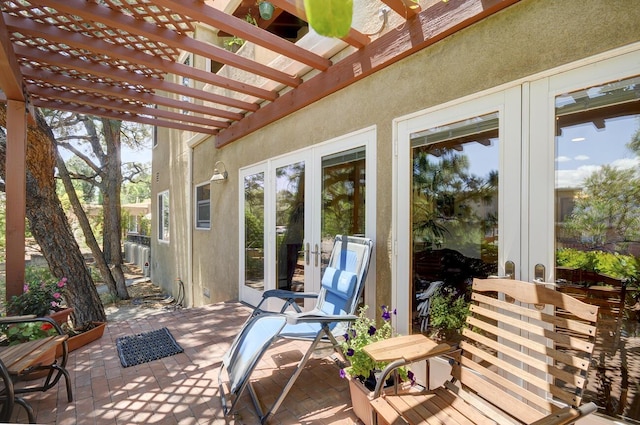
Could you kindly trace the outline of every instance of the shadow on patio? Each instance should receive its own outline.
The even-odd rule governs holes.
[[[238,415],[227,421],[223,418],[218,391],[218,373],[221,359],[249,312],[248,308],[238,303],[221,303],[204,307],[154,313],[141,318],[109,323],[102,339],[71,353],[68,366],[74,390],[74,402],[67,403],[63,384],[46,393],[29,394],[25,397],[35,410],[37,424],[128,424],[135,423],[158,424],[259,424],[247,394]],[[270,419],[270,424],[354,424],[356,420],[351,408],[347,381],[340,379],[337,367],[329,359],[313,358],[303,372],[276,415]],[[117,353],[115,341],[118,337],[150,331],[166,326],[185,351],[181,354],[126,368],[121,366]],[[301,342],[280,342],[269,350],[254,373],[257,391],[268,403],[270,394],[275,398],[308,344]],[[17,406],[13,421],[27,422],[25,410]]]

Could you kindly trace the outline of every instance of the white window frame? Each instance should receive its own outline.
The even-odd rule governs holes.
[[[157,226],[158,234],[158,241],[161,243],[169,243],[170,239],[170,205],[169,190],[158,192],[158,228]],[[166,213],[165,210],[165,196],[166,198]],[[166,226],[166,238],[164,238],[165,230]],[[166,223],[165,220],[165,213],[166,215]]]
[[[194,225],[197,230],[211,230],[211,215],[212,211],[211,206],[211,182],[206,182],[196,186],[194,196]],[[200,223],[205,221],[200,219],[200,207],[207,205],[209,210],[209,220],[206,221],[206,225]],[[206,199],[200,199],[198,195],[198,189],[208,185],[209,189],[209,197]]]

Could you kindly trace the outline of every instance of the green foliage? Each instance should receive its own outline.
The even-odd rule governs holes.
[[[380,362],[376,363],[363,351],[363,348],[375,342],[390,338],[395,335],[391,323],[390,312],[385,305],[382,308],[382,325],[377,328],[375,320],[367,317],[366,312],[369,306],[363,306],[359,311],[358,318],[344,336],[345,340],[342,344],[342,349],[346,357],[350,361],[350,366],[340,372],[343,376],[345,372],[354,377],[362,377],[366,379],[375,371],[379,371],[383,370],[387,363]],[[402,380],[408,379],[408,373],[406,368],[402,368],[399,373]]]
[[[0,331],[5,335],[10,346],[29,341],[40,339],[49,336],[56,335],[57,333],[56,329],[49,322],[29,322],[27,323],[23,323],[11,325],[4,325],[0,326]]]
[[[245,239],[246,237],[245,246],[247,248],[264,248],[264,220],[258,217],[249,209],[245,207]]]
[[[632,284],[637,284],[640,271],[640,259],[630,255],[626,255],[601,251],[582,251],[575,249],[567,248],[557,249],[556,258],[556,262],[557,266],[565,267],[605,274],[620,279],[625,279]]]
[[[579,196],[576,197],[575,204],[572,214],[565,223],[566,230],[572,233],[576,239],[581,240],[589,249],[602,249],[606,246],[608,250],[613,250],[626,253],[628,242],[638,240],[640,236],[640,180],[633,169],[621,169],[606,165],[585,179],[584,186]]]
[[[483,177],[469,173],[470,162],[468,156],[449,148],[438,149],[436,157],[430,147],[414,148],[412,201],[413,235],[415,241],[421,243],[427,248],[439,248],[447,245],[447,241],[456,241],[456,249],[462,252],[468,250],[473,251],[478,243],[497,229],[497,218],[492,214],[476,207],[480,205],[490,205],[497,196],[498,176],[496,170]]]
[[[48,315],[51,310],[61,309],[63,302],[63,293],[67,280],[65,277],[60,280],[54,279],[35,279],[24,285],[23,293],[17,296],[13,296],[8,305],[7,311],[13,315],[34,315],[38,317],[42,317]]]
[[[430,325],[438,332],[445,331],[453,331],[460,332],[464,324],[469,311],[469,306],[470,302],[465,295],[458,293],[455,289],[448,287],[441,287],[434,295],[431,302],[429,321]]]

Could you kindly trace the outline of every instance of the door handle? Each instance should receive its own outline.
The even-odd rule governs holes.
[[[510,260],[505,262],[505,274],[503,275],[492,275],[488,276],[488,278],[495,279],[505,279],[514,280],[515,278],[515,263]]]
[[[545,283],[546,267],[542,264],[539,263],[534,266],[534,281],[537,283]]]
[[[311,252],[312,255],[313,253],[315,257],[314,259],[314,263],[315,267],[318,267],[318,263],[319,263],[318,259],[320,252],[318,248],[318,244],[315,244],[315,251]],[[309,262],[306,263],[309,264]],[[308,243],[307,246],[309,245]]]
[[[310,245],[307,241],[305,249],[305,261],[306,265],[309,265],[310,263],[309,259],[310,260],[309,256],[310,252]]]

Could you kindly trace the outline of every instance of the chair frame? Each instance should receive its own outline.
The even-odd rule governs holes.
[[[317,298],[319,303],[323,301],[324,295],[322,291],[318,294],[293,292],[280,290],[266,291],[263,299],[243,326],[242,330],[231,346],[224,358],[219,373],[219,387],[224,416],[229,415],[235,408],[245,390],[249,392],[256,412],[263,425],[271,415],[275,414],[320,342],[328,341],[336,352],[346,361],[330,325],[339,322],[348,323],[356,320],[355,310],[362,295],[372,252],[373,243],[370,239],[359,237],[338,235],[335,239],[332,254],[329,262],[330,266],[344,264],[336,256],[345,251],[350,243],[362,245],[364,257],[359,260],[360,267],[357,271],[357,285],[348,306],[348,314],[333,315],[321,314],[317,311],[301,312],[296,303],[296,298]],[[310,340],[311,344],[305,353],[274,403],[268,409],[264,410],[250,380],[251,375],[269,346],[279,338]],[[263,341],[259,352],[252,356],[235,388],[225,388],[222,377],[224,369],[231,376],[230,366],[235,364],[241,346],[246,342],[254,326],[258,326],[261,320],[273,321],[274,325],[269,328],[267,335],[262,334]],[[307,323],[319,324],[320,328],[313,339],[280,334],[287,325],[297,325]],[[280,312],[268,312],[260,308],[265,300],[275,296],[284,298],[285,303]],[[235,398],[230,405],[226,396],[227,392],[233,393]],[[290,307],[297,311],[285,311]]]
[[[0,378],[4,384],[4,389],[0,394],[0,400],[5,401],[0,412],[0,421],[8,421],[11,417],[15,404],[22,406],[27,412],[29,423],[35,423],[35,417],[34,412],[28,402],[17,395],[32,392],[44,392],[56,386],[61,377],[65,378],[67,397],[69,402],[73,402],[73,397],[69,373],[66,369],[68,358],[68,346],[67,342],[68,336],[63,331],[58,323],[49,317],[23,316],[0,317],[0,325],[12,325],[35,322],[49,323],[56,331],[58,335],[35,341],[31,341],[11,346],[4,351],[0,351]],[[43,383],[22,388],[16,388],[15,383],[25,376],[37,370],[49,370]],[[54,348],[62,346],[62,356],[59,364],[57,359],[51,364],[42,364],[40,358],[43,352]]]

